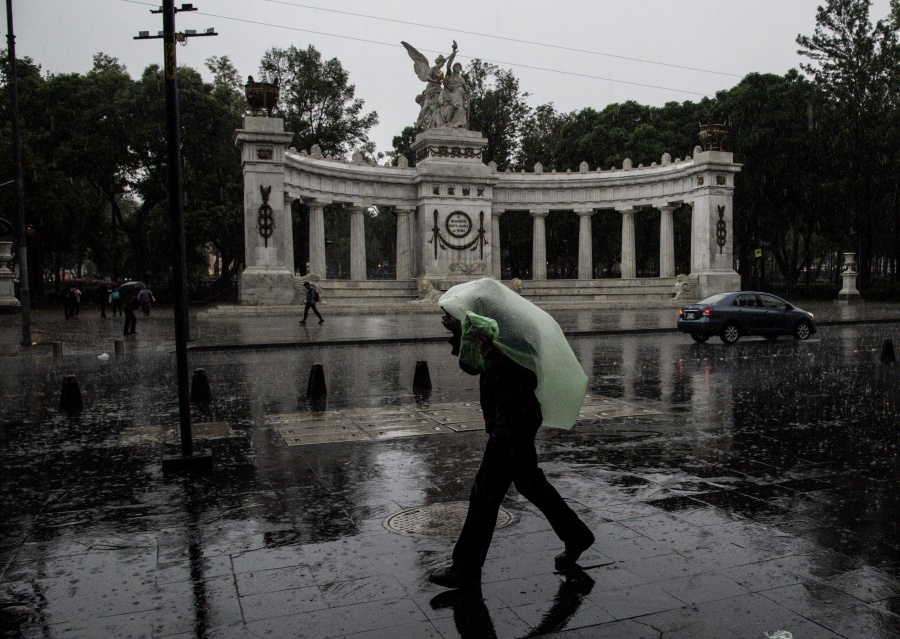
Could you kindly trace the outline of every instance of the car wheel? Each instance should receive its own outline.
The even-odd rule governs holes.
[[[739,325],[734,322],[728,322],[723,328],[719,338],[728,345],[736,343],[740,337],[741,333]]]
[[[709,336],[701,334],[695,333],[691,333],[691,336],[694,341],[698,343],[705,343],[709,338]]]
[[[794,332],[794,337],[799,340],[805,340],[809,338],[811,334],[811,328],[809,323],[805,320],[801,320],[796,326]]]

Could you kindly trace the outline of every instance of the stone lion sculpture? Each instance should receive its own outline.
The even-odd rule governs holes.
[[[676,276],[675,292],[674,299],[692,301],[698,299],[699,289],[699,277],[680,274]]]
[[[419,299],[411,303],[429,303],[433,304],[437,302],[441,296],[441,292],[435,289],[431,281],[425,277],[417,278],[417,288]]]

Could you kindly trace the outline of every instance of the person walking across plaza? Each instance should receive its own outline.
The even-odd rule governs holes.
[[[82,291],[76,285],[72,289],[72,300],[73,298],[72,316],[77,317],[80,313],[81,299],[82,295]]]
[[[554,558],[556,567],[562,570],[575,567],[577,560],[594,542],[594,535],[549,482],[538,465],[535,436],[543,421],[542,406],[535,393],[539,382],[536,373],[508,357],[494,342],[503,329],[494,319],[467,312],[462,323],[447,314],[442,317],[442,324],[453,334],[449,341],[463,371],[479,377],[480,399],[487,435],[485,451],[470,494],[466,519],[452,554],[452,566],[431,572],[428,579],[438,585],[449,588],[480,588],[481,572],[491,542],[500,506],[511,484],[542,512],[566,548]],[[461,349],[470,351],[461,355]]]
[[[126,294],[123,302],[125,317],[125,323],[123,333],[124,336],[132,335],[136,335],[136,328],[137,318],[135,312],[139,307],[139,303],[136,296],[132,291]]]
[[[144,316],[149,317],[152,304],[155,300],[153,295],[149,288],[143,288],[138,293],[137,300]]]
[[[316,304],[319,300],[319,295],[317,290],[308,282],[304,282],[303,286],[306,288],[306,295],[303,319],[298,322],[305,325],[310,308],[319,319],[319,324],[324,323],[324,320],[316,307]]]

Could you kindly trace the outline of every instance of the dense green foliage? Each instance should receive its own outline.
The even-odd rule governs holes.
[[[164,81],[159,66],[150,65],[139,78],[132,78],[117,60],[99,52],[90,71],[84,74],[43,74],[33,60],[19,59],[17,64],[32,297],[39,300],[49,284],[59,292],[64,272],[75,276],[143,279],[165,299],[171,278],[172,250],[169,230]],[[210,256],[215,256],[220,287],[225,289],[241,267],[244,254],[243,200],[240,156],[232,137],[248,111],[241,78],[227,56],[210,58],[206,65],[214,80],[206,83],[195,69],[179,67],[178,78],[182,136],[184,210],[189,279],[195,281],[207,276]],[[305,148],[317,143],[327,154],[340,155],[352,149],[371,150],[365,133],[377,122],[377,114],[360,115],[363,101],[353,99],[354,90],[338,60],[324,61],[312,46],[305,51],[273,49],[265,54],[261,64],[265,78],[278,78],[282,86],[281,113],[296,132],[295,145]],[[0,100],[0,158],[4,175],[12,175],[10,104]],[[0,189],[0,206],[14,211],[14,189]],[[4,65],[0,82],[5,91],[8,81]]]

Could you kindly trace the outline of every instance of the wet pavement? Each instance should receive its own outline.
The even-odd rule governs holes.
[[[214,397],[209,408],[194,408],[198,446],[215,455],[212,474],[192,478],[162,473],[161,457],[175,448],[177,415],[171,317],[165,310],[138,324],[138,336],[126,339],[124,356],[113,354],[122,322],[89,314],[69,322],[41,310],[34,315],[35,340],[49,344],[21,350],[17,318],[0,317],[0,377],[7,391],[0,407],[0,466],[3,478],[0,530],[0,628],[4,637],[433,637],[780,638],[884,638],[900,636],[899,367],[878,361],[884,337],[900,343],[897,306],[805,305],[823,326],[811,341],[746,339],[729,348],[714,340],[702,346],[672,331],[674,311],[555,311],[590,379],[589,394],[614,408],[589,413],[570,432],[541,429],[537,442],[547,476],[590,526],[598,539],[579,563],[583,569],[560,575],[552,563],[562,546],[540,514],[512,489],[504,503],[511,520],[495,534],[479,593],[447,592],[427,582],[427,571],[447,563],[453,534],[397,531],[387,523],[403,512],[447,506],[434,521],[452,527],[453,505],[465,500],[482,452],[484,433],[472,430],[288,446],[283,417],[312,415],[306,392],[312,363],[323,363],[328,392],[326,412],[360,416],[429,412],[477,399],[477,380],[459,371],[449,354],[437,316],[328,316],[324,325],[299,326],[293,318],[223,318],[194,315],[189,366],[206,368]],[[73,416],[58,411],[63,375],[77,375],[86,408]],[[427,360],[434,389],[427,399],[412,393],[415,363]],[[63,357],[53,357],[49,343],[63,341]]]

